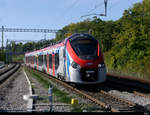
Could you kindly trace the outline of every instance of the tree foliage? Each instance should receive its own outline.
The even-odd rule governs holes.
[[[133,72],[150,74],[150,22],[150,1],[148,0],[142,0],[144,1],[135,4],[130,8],[124,11],[123,15],[119,20],[113,21],[104,21],[99,18],[96,17],[96,16],[91,19],[85,20],[81,22],[76,23],[73,23],[64,27],[61,31],[68,32],[61,38],[63,39],[69,35],[75,33],[83,33],[81,32],[91,33],[99,42],[101,46],[103,53],[105,54],[106,60],[105,59],[107,66],[111,69],[115,69],[121,71],[125,70]],[[56,39],[61,39],[57,37],[56,37]]]
[[[150,1],[148,0],[144,0],[143,2],[134,4],[132,8],[128,8],[130,9],[124,11],[122,18],[118,20],[118,24],[119,22],[121,25],[119,29],[119,31],[114,31],[112,35],[115,40],[114,43],[115,44],[112,48],[110,52],[111,55],[109,56],[111,57],[110,62],[110,67],[114,66],[112,65],[117,65],[116,68],[117,69],[124,69],[132,71],[141,73],[145,73],[149,74],[150,72],[150,66],[147,65],[150,64],[150,52],[149,54],[150,48],[150,5]],[[115,59],[117,61],[114,61],[114,57]]]
[[[42,40],[36,43],[32,42],[29,42],[25,44],[18,44],[18,45],[12,43],[12,50],[16,51],[16,48],[21,46],[22,45],[23,49],[21,50],[24,52],[40,49],[41,47],[50,45],[50,44],[59,40],[62,40],[71,35],[75,33],[89,33],[93,35],[99,42],[102,50],[105,55],[105,62],[107,65],[108,69],[113,69],[123,71],[127,71],[139,73],[144,73],[150,75],[150,0],[143,0],[143,1],[135,4],[130,8],[125,10],[122,17],[119,19],[115,21],[110,20],[108,21],[104,21],[97,17],[96,16],[91,19],[87,19],[83,21],[76,23],[72,23],[64,27],[56,33],[56,38],[52,40]]]

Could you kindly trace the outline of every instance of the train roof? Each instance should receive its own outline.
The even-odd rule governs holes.
[[[66,44],[68,40],[72,39],[73,38],[80,37],[84,36],[89,37],[93,39],[94,39],[91,35],[84,33],[80,33],[82,34],[74,34],[68,37],[63,40],[60,40],[55,43],[49,44],[51,45],[45,48],[42,48],[38,50],[24,53],[27,54],[34,53],[44,51],[49,49],[54,48],[60,47]]]
[[[85,37],[91,37],[89,38],[95,39],[95,38],[88,34],[84,33],[79,33],[81,34],[74,34],[65,39],[65,43],[70,39],[80,37],[85,36],[83,37],[87,36]]]
[[[30,54],[43,51],[54,48],[60,47],[64,45],[64,43],[62,42],[54,45],[52,45],[48,46],[48,47],[37,50],[29,52],[24,53],[27,54],[29,54],[32,53]]]

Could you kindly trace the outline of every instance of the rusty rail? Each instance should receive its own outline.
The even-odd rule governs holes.
[[[107,73],[107,76],[110,77],[118,78],[130,80],[135,81],[142,82],[140,83],[150,84],[150,79],[136,78],[138,77],[128,76],[124,76],[113,74]]]
[[[144,98],[149,98],[150,100],[150,94],[146,94],[135,91],[134,90],[134,94],[138,95],[139,96],[146,97]]]

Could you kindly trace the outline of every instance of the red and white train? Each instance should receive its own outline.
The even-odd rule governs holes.
[[[65,39],[60,43],[53,45],[50,46],[36,51],[25,53],[25,63],[26,65],[31,67],[40,71],[42,71],[59,79],[67,82],[81,84],[92,84],[101,83],[105,81],[106,79],[106,68],[104,63],[103,54],[102,54],[100,46],[98,42],[95,38],[88,34],[73,34],[73,35]]]

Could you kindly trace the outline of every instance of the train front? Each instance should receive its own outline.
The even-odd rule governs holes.
[[[97,40],[91,36],[87,34],[75,34],[68,39],[66,43],[66,54],[67,62],[66,60],[67,72],[68,80],[67,81],[75,83],[84,84],[92,84],[101,83],[105,81],[106,79],[106,68],[104,62],[103,56],[101,51],[100,46]]]

